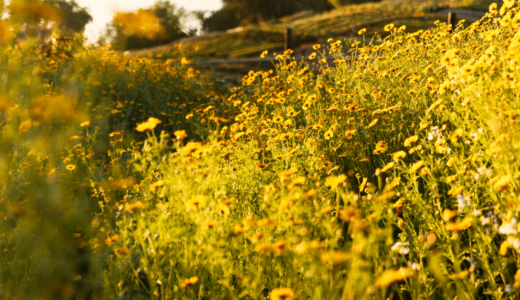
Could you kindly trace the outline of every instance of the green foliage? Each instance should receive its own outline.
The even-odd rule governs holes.
[[[238,14],[237,8],[233,7],[224,7],[221,9],[213,12],[207,17],[202,19],[202,30],[205,32],[223,31],[234,28],[238,27],[240,24],[240,19],[237,18],[237,12]]]
[[[176,5],[164,0],[159,0],[152,7],[145,9],[140,9],[133,14],[140,15],[150,13],[154,15],[160,25],[160,33],[153,35],[145,35],[125,32],[125,25],[134,26],[134,24],[119,24],[114,20],[108,24],[104,35],[101,39],[112,44],[115,49],[123,50],[140,49],[165,44],[174,40],[188,36],[183,30],[183,24],[187,14],[183,8],[177,8]]]
[[[318,11],[322,11],[329,8],[325,0],[317,0],[312,1],[306,0],[291,0],[287,1],[265,0],[223,0],[224,8],[234,8],[236,11],[236,18],[243,24],[251,24],[278,18],[292,14],[305,9],[315,9]]]
[[[44,41],[53,31],[63,36],[69,36],[75,33],[80,33],[84,31],[86,24],[92,21],[92,18],[85,8],[80,7],[74,0],[35,0],[31,1],[25,0],[12,0],[7,7],[10,21],[18,24],[21,28],[18,29],[19,34],[33,37],[38,36]],[[0,7],[3,8],[3,1]]]
[[[61,35],[70,35],[70,34],[83,32],[85,30],[85,26],[93,20],[92,16],[88,13],[86,9],[81,7],[73,0],[66,1],[60,0],[47,0],[47,2],[53,5],[58,7],[61,13],[61,22],[59,26],[59,31]]]

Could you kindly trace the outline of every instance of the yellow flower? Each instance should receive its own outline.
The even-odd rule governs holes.
[[[373,126],[376,125],[379,119],[375,118],[377,119],[375,119],[366,127],[369,128]]]
[[[158,181],[154,183],[149,186],[149,190],[152,192],[155,192],[157,188],[163,186],[164,184],[163,180],[158,180]]]
[[[507,7],[509,9],[513,7],[515,3],[515,0],[504,0],[503,2],[505,7]]]
[[[389,200],[395,196],[397,192],[391,191],[383,193],[383,194],[373,198],[372,201],[385,201]]]
[[[263,170],[267,169],[269,166],[269,164],[261,163],[257,163],[256,166],[258,169]]]
[[[279,137],[280,140],[287,140],[291,138],[292,137],[292,133],[283,133],[285,134],[281,134]]]
[[[441,216],[442,218],[445,222],[449,222],[450,220],[458,215],[457,211],[448,209],[444,209]]]
[[[306,180],[306,177],[304,176],[299,176],[294,179],[293,179],[291,183],[287,186],[288,190],[292,190],[293,188],[297,186],[301,186],[305,184]]]
[[[407,26],[403,25],[399,27],[398,32],[399,33],[401,33],[405,31],[406,29],[406,27]]]
[[[295,167],[291,167],[291,168],[285,171],[280,172],[278,175],[280,179],[281,182],[283,182],[290,178],[293,174],[297,172],[298,169]]]
[[[358,31],[358,35],[362,35],[366,32],[366,28],[364,28]]]
[[[198,281],[199,280],[198,277],[194,276],[196,277],[192,277],[184,280],[180,285],[181,288],[184,288],[188,286],[196,284]]]
[[[411,137],[410,137],[405,140],[404,145],[406,147],[410,147],[413,143],[417,142],[418,138],[418,137],[419,136],[415,135]]]
[[[325,182],[325,186],[327,186],[331,188],[331,190],[335,190],[338,186],[346,180],[347,176],[343,174],[340,174],[342,175],[328,177]]]
[[[24,121],[19,125],[19,129],[18,127],[20,133],[27,132],[32,126],[32,120],[30,119],[28,119]]]
[[[203,196],[201,195],[193,197],[188,203],[188,206],[193,208],[197,208],[200,206],[204,205],[206,201],[206,198]]]
[[[422,150],[422,145],[417,145],[419,146],[413,147],[411,148],[409,152],[409,154],[412,154],[418,151]]]
[[[415,274],[412,268],[408,267],[404,268],[400,268],[397,270],[390,270],[384,271],[382,275],[377,279],[375,283],[376,287],[381,288],[382,288],[386,287],[395,282],[402,281],[407,279],[411,277]]]
[[[125,207],[125,211],[126,211],[133,214],[133,211],[136,209],[143,209],[145,206],[143,202],[141,201],[137,201],[136,203],[130,204]]]
[[[76,165],[72,164],[68,164],[66,167],[67,170],[72,171],[76,169]]]
[[[385,188],[386,191],[391,190],[398,186],[400,182],[400,177],[397,177],[391,181]]]
[[[261,58],[265,58],[268,54],[268,50],[264,50],[261,54],[260,56]]]
[[[117,257],[119,257],[123,256],[128,257],[130,254],[130,250],[125,248],[119,247],[115,249],[114,252]]]
[[[328,140],[332,138],[333,136],[333,131],[329,130],[325,133],[324,137],[327,141]]]
[[[505,190],[507,189],[510,182],[511,182],[512,178],[510,175],[505,175],[507,176],[504,176],[495,181],[495,182],[493,185],[494,188],[499,191]]]
[[[90,121],[84,121],[86,122],[82,122],[80,125],[80,127],[85,127],[90,125]]]
[[[503,256],[506,256],[509,248],[512,246],[511,243],[510,244],[507,240],[503,242],[502,242],[499,249],[499,254]]]
[[[275,288],[277,289],[273,289],[270,294],[270,299],[273,300],[293,300],[295,299],[295,295],[294,291],[290,288]]]
[[[424,164],[424,163],[422,160],[417,162],[412,165],[409,171],[409,173],[414,173],[421,168]]]
[[[400,151],[395,153],[394,152],[393,157],[394,161],[398,162],[399,161],[403,159],[405,156],[406,158],[406,152],[402,151]]]
[[[459,222],[453,223],[449,223],[446,225],[446,229],[449,231],[453,232],[457,232],[465,230],[471,227],[472,225],[472,220],[466,217]]]
[[[176,135],[177,140],[183,141],[181,140],[185,139],[188,136],[185,130],[178,130],[174,132],[175,137]]]
[[[390,163],[384,166],[381,170],[381,172],[385,172],[393,168],[395,164],[394,162],[390,162]]]
[[[345,132],[345,137],[349,140],[353,138],[353,136],[356,132],[356,129],[352,128],[349,130],[347,130],[346,134]]]
[[[363,192],[364,189],[366,185],[368,178],[366,177],[364,177],[362,181],[362,182],[359,187],[359,191],[360,193]]]
[[[462,135],[463,131],[463,130],[459,128],[460,129],[456,129],[451,135],[450,140],[452,143],[456,143]]]
[[[449,159],[447,163],[447,166],[451,168],[458,160],[458,158],[457,157],[453,157]]]
[[[313,60],[316,56],[316,52],[314,52],[310,54],[308,58],[311,60]]]
[[[199,157],[200,155],[204,150],[204,148],[201,143],[189,143],[180,151],[185,155],[189,155],[191,154],[196,157]]]
[[[136,128],[137,131],[142,132],[154,129],[157,125],[161,123],[161,121],[160,120],[156,118],[150,117],[146,122],[139,124],[138,125]]]
[[[377,143],[376,146],[375,151],[374,149],[373,154],[380,154],[386,152],[388,148],[388,144],[384,141],[381,141]]]
[[[393,29],[394,28],[394,24],[392,22],[391,24],[387,24],[384,28],[384,30],[388,32],[389,31]]]

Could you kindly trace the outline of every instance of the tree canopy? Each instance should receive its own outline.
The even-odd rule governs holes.
[[[317,11],[322,11],[330,8],[330,6],[326,0],[288,0],[284,1],[274,0],[223,0],[223,4],[225,8],[235,7],[237,14],[237,18],[243,23],[256,23],[272,19],[278,18],[295,13],[302,10],[309,9]]]
[[[332,7],[328,0],[286,0],[282,1],[278,0],[223,0],[223,8],[212,13],[202,21],[203,31],[209,32],[212,31],[220,31],[236,27],[240,25],[249,24],[253,24],[274,19],[293,14],[299,11],[306,10],[312,10],[316,12],[320,12],[331,9]]]
[[[22,34],[28,36],[40,36],[42,39],[50,35],[51,32],[55,31],[62,35],[69,35],[83,32],[87,24],[92,21],[92,17],[85,8],[80,7],[74,0],[11,0],[9,4],[5,7],[9,15],[9,19],[20,26]],[[4,8],[4,2],[0,1],[0,8]]]
[[[188,14],[183,8],[179,8],[168,1],[159,0],[152,7],[140,9],[134,12],[120,12],[115,15],[112,21],[108,25],[103,39],[111,43],[115,49],[124,50],[139,49],[164,44],[188,35],[183,30],[183,24]]]

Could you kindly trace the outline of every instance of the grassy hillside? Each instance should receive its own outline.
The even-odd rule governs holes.
[[[283,50],[285,29],[292,28],[294,44],[298,45],[306,43],[324,43],[329,38],[359,38],[357,31],[363,28],[367,29],[365,36],[370,37],[376,35],[385,36],[384,26],[389,23],[393,23],[399,26],[406,25],[409,32],[430,28],[435,20],[446,21],[447,13],[442,7],[462,8],[485,11],[492,2],[488,0],[463,1],[458,0],[449,2],[429,1],[386,1],[375,3],[368,3],[357,5],[353,5],[319,14],[283,18],[260,25],[246,26],[241,31],[228,34],[211,34],[207,37],[196,37],[183,40],[167,45],[140,51],[132,52],[132,55],[142,56],[157,55],[167,58],[179,58],[183,56],[193,59],[228,58],[247,57],[259,55],[263,50]],[[468,19],[468,21],[475,21],[480,17]]]

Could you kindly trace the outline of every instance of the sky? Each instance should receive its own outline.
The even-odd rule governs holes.
[[[82,7],[86,7],[93,18],[93,22],[89,23],[86,27],[85,35],[92,41],[96,41],[99,36],[100,32],[104,29],[106,24],[111,21],[115,11],[134,11],[140,8],[144,8],[152,6],[157,0],[75,0]],[[172,3],[179,7],[184,7],[187,11],[200,10],[214,11],[222,8],[222,0],[170,0],[170,3]],[[191,23],[187,26],[195,26],[195,24]]]

